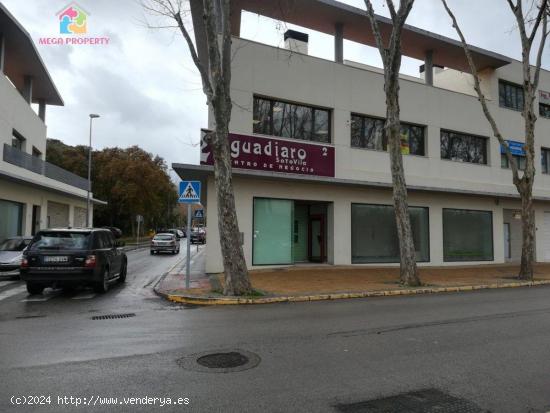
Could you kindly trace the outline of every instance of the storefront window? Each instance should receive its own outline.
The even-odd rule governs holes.
[[[473,261],[491,261],[494,259],[493,254],[493,241],[492,212],[488,211],[458,210],[460,209],[443,209],[443,236],[444,258],[444,262]]]
[[[292,246],[293,240],[293,208],[294,202],[289,200],[255,198],[254,203],[253,253],[253,265],[264,265],[291,264],[293,261]]]
[[[360,148],[386,151],[388,144],[384,128],[385,120],[383,119],[364,116],[362,115],[352,114],[351,119],[351,146],[355,148]],[[409,154],[425,156],[425,127],[406,123],[401,123],[401,138],[402,142],[401,147],[403,154]]]
[[[22,235],[23,204],[15,202],[0,200],[0,242],[8,238]]]
[[[441,158],[456,161],[483,164],[487,164],[487,138],[470,135],[454,132],[441,130]]]
[[[352,263],[356,264],[363,263],[395,263],[400,261],[398,236],[393,205],[384,205],[352,204],[351,222],[352,226]],[[410,207],[409,210],[417,259],[420,263],[430,261],[429,248],[429,208]]]
[[[318,142],[331,143],[330,122],[330,111],[327,109],[323,109],[310,106],[295,104],[266,98],[254,97],[253,112],[253,129],[254,133],[296,139],[309,140]]]

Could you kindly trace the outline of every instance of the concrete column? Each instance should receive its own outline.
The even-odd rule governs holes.
[[[433,51],[429,49],[426,53],[425,58],[425,83],[428,85],[433,86]]]
[[[24,78],[24,84],[23,89],[21,93],[24,99],[30,104],[32,103],[32,97],[33,81],[33,77],[29,75],[25,75]]]
[[[334,44],[335,62],[339,63],[343,63],[344,58],[343,53],[344,50],[343,47],[344,34],[343,33],[344,27],[342,23],[337,23],[335,26]]]
[[[68,226],[73,227],[74,227],[74,220],[75,212],[75,208],[73,204],[69,204],[69,219]]]
[[[5,38],[3,34],[1,32],[0,35],[0,72],[4,73],[5,55]]]
[[[46,104],[44,99],[39,99],[39,116],[41,120],[45,123],[46,109]]]

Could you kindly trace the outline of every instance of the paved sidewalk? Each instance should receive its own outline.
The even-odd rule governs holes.
[[[253,287],[261,294],[248,297],[225,297],[220,294],[223,278],[222,274],[208,276],[204,274],[204,258],[201,252],[194,260],[190,290],[185,289],[185,280],[180,267],[169,273],[157,287],[155,291],[172,301],[193,304],[249,304],[294,301],[310,301],[381,296],[421,294],[467,291],[482,289],[524,287],[550,284],[550,264],[537,264],[534,281],[525,282],[517,279],[518,264],[494,264],[465,267],[431,267],[419,269],[423,286],[415,288],[404,287],[399,284],[399,269],[394,267],[336,267],[328,265],[316,266],[297,266],[285,268],[250,271]]]

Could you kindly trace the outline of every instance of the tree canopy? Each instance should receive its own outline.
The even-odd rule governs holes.
[[[94,197],[108,202],[107,206],[96,206],[94,212],[94,226],[108,225],[120,227],[126,234],[133,234],[136,223],[136,215],[143,215],[145,220],[145,228],[153,228],[173,226],[176,221],[175,214],[179,211],[175,208],[178,196],[177,189],[168,174],[168,168],[164,159],[147,152],[137,146],[122,149],[115,147],[92,152],[92,190]],[[56,139],[48,139],[47,145],[46,160],[52,163],[83,177],[87,178],[87,147],[81,145],[72,147]]]

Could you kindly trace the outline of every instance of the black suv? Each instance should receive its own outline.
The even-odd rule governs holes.
[[[115,281],[124,282],[126,277],[127,269],[127,258],[125,252],[120,248],[123,244],[115,240],[115,232],[110,229],[101,228],[95,229],[63,228],[61,229],[46,229],[38,232],[23,255],[20,272],[21,278],[26,281],[27,289],[30,294],[40,294],[45,287],[69,287],[81,284],[93,286],[95,291],[102,293],[107,291],[110,283]]]

